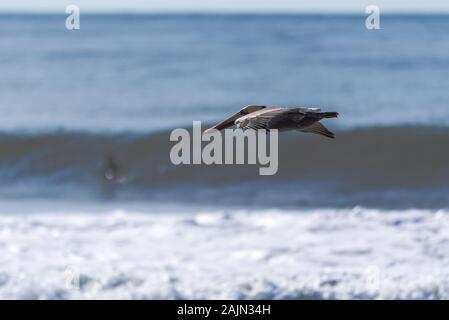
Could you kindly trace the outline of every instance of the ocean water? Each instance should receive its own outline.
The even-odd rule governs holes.
[[[364,16],[288,15],[81,15],[81,30],[66,31],[64,15],[1,15],[0,20],[0,227],[0,298],[175,298],[293,298],[407,298],[430,299],[449,298],[448,267],[449,151],[449,16],[381,16],[381,30],[366,30]],[[201,120],[205,126],[220,120],[248,104],[322,107],[324,111],[338,111],[341,118],[325,120],[326,126],[337,134],[337,140],[304,134],[281,134],[279,141],[279,172],[273,176],[258,176],[258,166],[174,166],[170,161],[170,131],[178,127],[191,129],[193,120]],[[113,166],[120,178],[112,182],[105,179],[105,168]]]

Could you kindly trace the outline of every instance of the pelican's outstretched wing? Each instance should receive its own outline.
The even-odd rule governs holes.
[[[243,116],[236,120],[236,124],[240,127],[246,129],[251,129],[255,130],[262,129],[269,130],[271,126],[269,121],[271,121],[281,114],[285,112],[286,109],[276,108],[268,108]]]

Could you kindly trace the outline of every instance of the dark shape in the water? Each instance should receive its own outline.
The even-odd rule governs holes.
[[[103,162],[101,172],[102,170],[102,175],[105,181],[112,182],[123,182],[125,176],[123,170],[117,163],[111,155],[108,155]]]

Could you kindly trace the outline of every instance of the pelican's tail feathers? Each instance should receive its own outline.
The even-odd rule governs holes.
[[[315,123],[305,128],[300,130],[300,131],[304,132],[308,132],[322,135],[329,138],[334,139],[335,139],[335,134],[327,129],[324,125],[319,122],[315,122]]]

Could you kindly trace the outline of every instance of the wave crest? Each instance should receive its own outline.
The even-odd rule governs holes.
[[[53,186],[60,191],[70,186],[80,190],[104,189],[104,163],[111,157],[119,175],[126,178],[112,188],[122,191],[130,191],[134,198],[140,194],[143,198],[162,192],[181,198],[196,190],[202,190],[203,194],[211,193],[224,200],[229,194],[229,202],[239,198],[251,199],[255,189],[257,194],[276,200],[293,197],[290,203],[304,203],[297,199],[317,199],[325,204],[332,202],[331,195],[343,194],[349,199],[356,194],[360,196],[373,192],[382,192],[384,197],[394,198],[415,191],[423,194],[420,198],[428,203],[447,204],[447,193],[449,178],[449,128],[400,127],[359,129],[338,133],[336,141],[305,134],[279,134],[279,172],[273,176],[259,176],[258,165],[173,165],[170,161],[169,152],[175,142],[169,142],[169,131],[150,134],[121,134],[51,133],[35,135],[0,134],[0,177],[9,184],[1,189],[2,193],[24,192],[24,182],[31,183],[29,188],[41,193]],[[246,185],[248,194],[240,194]],[[334,199],[334,204],[348,202]],[[238,197],[231,190],[237,191]]]

